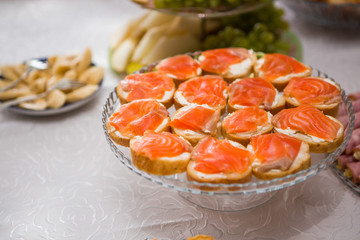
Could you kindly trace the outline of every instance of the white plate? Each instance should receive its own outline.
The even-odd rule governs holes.
[[[99,84],[99,88],[92,94],[86,98],[75,102],[66,104],[61,107],[62,108],[54,109],[36,110],[32,110],[14,106],[9,107],[8,109],[12,112],[24,115],[33,116],[51,116],[65,113],[81,107],[89,102],[95,98],[99,92],[101,88],[101,87],[104,80],[103,78]],[[46,60],[46,58],[38,58],[41,60]],[[91,65],[96,66],[93,62]],[[0,73],[0,78],[2,77]]]

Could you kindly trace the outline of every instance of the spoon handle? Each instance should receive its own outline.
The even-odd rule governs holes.
[[[12,82],[4,87],[0,89],[0,93],[4,92],[5,91],[12,88],[25,79],[29,72],[27,69],[18,79]]]
[[[6,108],[11,106],[16,105],[23,102],[28,101],[34,100],[45,96],[48,94],[49,94],[50,91],[45,91],[47,92],[39,93],[41,94],[27,96],[13,100],[7,101],[0,104],[0,111]]]

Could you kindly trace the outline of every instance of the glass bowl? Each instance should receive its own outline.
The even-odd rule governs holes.
[[[338,28],[351,30],[360,29],[360,3],[332,4],[310,0],[283,0],[282,2],[288,7],[294,11],[298,17],[316,23],[320,25],[329,27],[334,28]]]
[[[215,9],[198,7],[175,7],[159,8],[155,7],[153,0],[151,0],[144,3],[138,3],[142,7],[146,9],[153,10],[168,14],[173,14],[187,16],[195,16],[199,18],[215,18],[235,15],[250,12],[270,4],[274,0],[266,0],[250,3],[243,3],[236,7],[219,8]]]
[[[236,211],[251,208],[259,205],[269,200],[276,194],[277,190],[285,188],[304,181],[311,177],[328,168],[338,157],[344,150],[346,145],[350,139],[354,124],[354,115],[352,105],[344,90],[341,89],[342,102],[347,112],[349,123],[345,128],[344,137],[344,141],[334,152],[326,154],[311,154],[311,167],[305,170],[284,177],[266,181],[253,178],[252,182],[241,184],[223,184],[201,183],[193,181],[188,181],[185,173],[166,176],[162,176],[149,174],[136,168],[132,162],[129,148],[121,146],[113,142],[106,129],[106,123],[113,112],[119,108],[120,104],[115,88],[109,95],[103,108],[102,117],[102,122],[105,136],[110,148],[118,159],[128,168],[140,176],[152,182],[171,189],[175,189],[184,198],[202,207],[216,210],[229,211]],[[331,78],[326,74],[313,69],[313,76]],[[140,70],[140,72],[152,71],[154,64]],[[170,116],[176,111],[173,105],[169,110]]]

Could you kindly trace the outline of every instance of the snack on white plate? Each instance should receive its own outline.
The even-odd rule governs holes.
[[[66,101],[67,97],[65,93],[60,90],[53,90],[47,97],[46,95],[47,106],[48,108],[57,109],[64,105]]]
[[[219,137],[221,133],[220,112],[219,108],[218,110],[208,107],[194,104],[190,104],[192,105],[185,106],[177,110],[173,115],[172,120],[169,124],[171,127],[174,133],[184,138],[189,141],[192,145],[196,145],[201,139],[207,136]]]
[[[252,73],[253,67],[257,59],[255,53],[251,50],[243,48],[221,48],[219,49],[215,49],[204,51],[200,54],[199,58],[200,65],[204,72],[208,74],[215,74],[223,77],[226,81],[231,82],[238,78],[243,78],[247,77]]]
[[[251,137],[271,132],[273,126],[271,122],[272,114],[258,107],[245,107],[234,112],[228,115],[223,119],[222,124],[222,133],[225,138],[238,142],[245,146],[249,143]]]
[[[255,76],[263,78],[269,81],[280,91],[284,89],[290,79],[294,77],[306,77],[311,75],[312,69],[299,61],[289,56],[283,54],[276,53],[272,54],[265,54],[265,56],[257,60],[254,68]]]
[[[162,72],[149,72],[147,73],[139,73],[127,75],[123,80],[121,80],[116,88],[116,91],[121,103],[127,103],[135,100],[142,99],[148,99],[150,98],[158,100],[161,103],[168,108],[173,105],[173,98],[175,90],[175,85],[172,78],[166,74]]]
[[[154,99],[141,99],[139,100],[135,100],[129,103],[121,105],[109,118],[106,127],[109,135],[117,144],[125,146],[129,146],[130,139],[136,136],[141,136],[145,134],[145,132],[150,131],[158,132],[165,131],[169,131],[170,129],[168,125],[169,121],[170,121],[169,114],[164,106],[160,103]]]
[[[282,133],[299,139],[309,144],[311,152],[322,153],[331,152],[338,148],[343,141],[344,131],[344,127],[342,123],[333,117],[324,114],[316,108],[310,105],[300,105],[299,107],[288,109],[284,109],[272,117],[272,122],[275,132]]]
[[[43,98],[19,104],[18,107],[36,111],[46,110],[47,108],[56,109],[60,108],[67,103],[72,103],[88,97],[97,90],[104,76],[104,71],[102,67],[96,66],[92,66],[91,62],[92,54],[90,49],[86,48],[83,53],[75,54],[52,55],[43,60],[47,60],[48,68],[44,70],[34,70],[29,73],[23,81],[7,91],[0,93],[0,100],[5,101],[25,96],[43,93],[61,79],[66,78],[74,81],[78,81],[86,84],[83,87],[72,90],[55,90]],[[1,71],[1,75],[4,79],[0,79],[0,87],[4,87],[11,82],[19,78],[25,71],[26,67],[25,64],[16,64],[12,66],[0,66]]]
[[[167,132],[156,133],[148,132],[143,136],[139,136],[130,140],[130,147],[133,164],[139,169],[151,174],[162,175],[167,175],[185,172],[189,161],[192,149],[191,144],[182,138],[174,134]]]
[[[271,134],[260,135],[252,137],[248,146],[247,149],[253,153],[255,157],[252,167],[253,174],[258,178],[264,180],[269,180],[286,176],[311,167],[309,148],[308,144],[296,138],[286,135],[278,133],[269,133]]]
[[[88,97],[98,90],[99,86],[100,85],[92,84],[88,84],[84,86],[71,91],[71,92],[66,94],[66,101],[67,103],[71,103],[79,101]]]
[[[338,109],[341,102],[341,93],[339,85],[330,79],[317,77],[309,77],[301,78],[295,77],[290,80],[288,84],[284,90],[284,96],[286,101],[287,107],[296,107],[302,104],[309,104],[317,108],[322,111],[326,115],[330,115],[334,117],[337,115]]]
[[[240,144],[227,139],[221,140],[210,137],[206,137],[199,142],[194,149],[191,155],[191,159],[187,167],[187,173],[188,179],[200,182],[213,183],[243,183],[251,181],[252,171],[251,166],[253,162],[254,158],[253,154]]]
[[[253,78],[247,78],[239,79],[235,81],[229,85],[229,91],[228,112],[232,112],[239,109],[249,106],[257,106],[271,112],[273,115],[285,107],[285,100],[282,94],[268,81],[262,78],[255,77]]]

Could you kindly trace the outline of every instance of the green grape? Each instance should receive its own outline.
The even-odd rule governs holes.
[[[247,13],[237,15],[224,18],[222,21],[224,25],[228,26],[229,25],[243,30],[246,32],[250,32],[253,28],[254,25],[258,23],[262,23],[266,25],[270,31],[285,30],[288,28],[288,24],[282,19],[284,11],[282,10],[279,11],[279,8],[275,7],[274,4],[269,4],[269,5],[254,11]]]
[[[274,44],[267,44],[265,49],[264,52],[269,53],[275,53],[276,51],[276,46],[275,48]]]
[[[256,42],[252,44],[254,45],[251,45],[251,47],[254,51],[258,52],[259,51],[264,51],[265,49],[265,44],[259,41]]]
[[[285,54],[290,50],[290,47],[288,43],[284,41],[280,40],[278,40],[278,41],[274,43],[275,49],[276,47],[276,52],[282,53]]]
[[[264,32],[269,30],[268,29],[268,28],[266,24],[262,23],[258,22],[260,23],[256,23],[253,28],[253,32],[254,31],[258,33]]]
[[[256,32],[253,31],[249,33],[248,37],[251,44],[256,43],[258,40],[258,36]]]
[[[249,40],[245,37],[237,37],[232,41],[231,46],[235,47],[244,48],[249,48],[250,44],[249,45]]]
[[[265,44],[269,44],[273,42],[275,38],[274,34],[270,33],[272,32],[265,31],[261,33],[260,32],[259,39],[259,40]]]
[[[219,6],[221,2],[221,0],[209,0],[209,5],[211,8],[215,8]]]
[[[218,48],[220,40],[218,36],[216,35],[212,35],[208,37],[207,37],[204,42],[203,44],[203,48],[206,49],[213,49]]]
[[[268,53],[273,53],[278,52],[287,54],[290,48],[288,43],[281,40],[282,32],[288,29],[288,23],[283,18],[284,11],[278,8],[272,3],[260,9],[251,12],[223,18],[221,20],[223,28],[216,33],[206,37],[203,46],[202,44],[203,49],[211,49],[223,47],[238,47],[251,48],[255,51],[260,51]],[[243,3],[252,3],[257,0],[226,0],[228,4],[234,4],[239,1]],[[263,2],[268,0],[259,0]],[[222,0],[220,4],[224,4]]]
[[[194,0],[185,0],[184,3],[185,7],[193,7],[195,5],[193,1]]]
[[[246,36],[246,33],[240,29],[236,28],[232,28],[232,29],[234,36],[238,37],[242,37]]]

